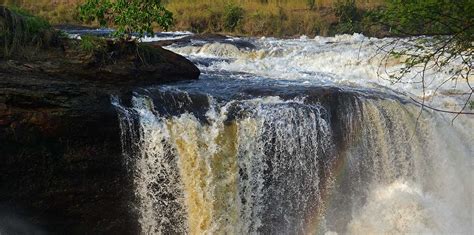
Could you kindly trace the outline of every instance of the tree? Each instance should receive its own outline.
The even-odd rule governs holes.
[[[470,90],[465,94],[458,94],[468,97],[462,109],[453,113],[462,114],[474,114],[474,113],[465,111],[466,107],[472,106],[473,87],[470,83],[474,66],[474,1],[469,0],[388,0],[387,7],[381,12],[381,23],[390,29],[393,35],[405,37],[387,46],[389,55],[404,59],[404,67],[396,73],[390,73],[389,76],[392,82],[402,82],[411,74],[416,73],[420,74],[423,91],[423,100],[418,102],[423,106],[443,112],[454,112],[431,107],[425,106],[425,72],[429,70],[438,71],[444,71],[449,70],[450,77],[444,81],[439,81],[440,85],[436,88],[435,93],[442,86],[451,81],[466,83]],[[462,66],[448,66],[454,63],[460,63]]]
[[[172,25],[173,21],[172,13],[165,8],[161,3],[161,0],[87,0],[84,4],[79,7],[79,13],[81,20],[90,22],[95,20],[102,26],[112,26],[116,28],[114,35],[123,39],[130,40],[133,34],[135,33],[140,37],[149,34],[153,34],[153,27],[155,23],[166,30]]]

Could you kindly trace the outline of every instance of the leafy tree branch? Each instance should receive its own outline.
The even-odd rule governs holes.
[[[135,34],[139,37],[153,34],[154,23],[166,30],[173,24],[173,18],[172,13],[165,8],[161,3],[161,0],[87,0],[84,4],[79,7],[79,15],[82,20],[88,22],[96,21],[102,26],[106,26],[115,27],[116,30],[114,36],[127,40],[132,39],[132,35]]]
[[[411,81],[416,77],[420,77],[423,92],[422,101],[416,102],[427,108],[425,102],[427,82],[426,77],[427,71],[444,72],[450,75],[448,79],[441,81],[434,91],[435,95],[441,87],[450,82],[457,84],[462,81],[471,90],[458,95],[467,97],[460,110],[456,111],[456,117],[461,114],[474,114],[465,110],[471,105],[474,91],[471,83],[474,64],[474,1],[468,0],[389,0],[387,6],[380,14],[380,23],[389,28],[392,34],[402,37],[379,49],[388,55],[383,58],[385,69],[389,59],[397,58],[403,61],[403,65],[397,72],[384,70],[392,83]],[[451,112],[437,108],[427,107],[433,110]]]

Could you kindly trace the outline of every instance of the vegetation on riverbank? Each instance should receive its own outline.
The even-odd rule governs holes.
[[[173,14],[175,21],[171,30],[187,30],[199,33],[220,33],[259,36],[277,36],[281,37],[302,35],[303,34],[310,36],[319,35],[330,35],[338,33],[364,32],[366,34],[383,36],[385,31],[373,23],[372,19],[368,13],[384,5],[385,0],[164,0],[164,4]],[[53,24],[80,23],[77,6],[85,0],[42,0],[35,1],[23,0],[0,0],[0,4],[16,5],[47,19]]]
[[[12,10],[0,5],[0,72],[7,73],[27,74],[31,73],[38,74],[48,74],[49,76],[70,78],[114,80],[124,82],[160,82],[178,80],[197,79],[200,73],[197,67],[185,58],[158,46],[142,45],[133,40],[126,40],[129,38],[103,38],[88,36],[83,36],[81,40],[74,39],[51,27],[47,21],[19,10]]]
[[[60,33],[52,29],[48,22],[41,18],[32,15],[25,11],[18,9],[9,9],[0,6],[0,58],[5,57],[9,57],[15,55],[21,55],[26,56],[32,53],[38,49],[50,47],[54,44],[57,44]]]
[[[423,94],[420,101],[413,100],[426,108],[425,101],[426,97],[435,96],[440,87],[450,83],[467,85],[468,89],[455,95],[465,100],[464,104],[457,113],[454,119],[460,114],[474,115],[474,113],[465,111],[472,107],[472,97],[474,97],[473,81],[474,57],[474,1],[470,0],[445,1],[441,0],[420,0],[414,1],[390,0],[385,8],[380,13],[380,24],[384,24],[391,29],[391,35],[409,37],[403,40],[398,40],[385,48],[382,52],[389,52],[387,58],[393,57],[402,58],[403,66],[399,71],[389,72],[390,81],[394,83],[403,82],[419,83],[423,88]],[[450,76],[444,80],[440,81],[440,85],[435,89],[434,93],[429,95],[425,93],[425,88],[431,83],[426,80],[428,71],[434,71],[438,73],[448,73]],[[428,107],[437,111],[452,113],[452,111]],[[414,74],[418,74],[419,80],[415,80]],[[431,37],[416,37],[421,35],[427,35]],[[386,63],[385,59],[382,64]]]
[[[80,19],[85,22],[95,22],[99,23],[101,27],[114,27],[115,29],[113,36],[127,40],[132,39],[133,34],[140,37],[154,33],[154,25],[157,25],[166,30],[172,25],[173,21],[172,13],[165,8],[159,1],[132,1],[122,0],[118,1],[104,0],[87,0],[78,7]]]
[[[105,63],[105,58],[114,59],[109,55],[113,50],[117,55],[130,54],[134,54],[146,50],[132,41],[128,42],[92,36],[83,36],[81,40],[72,39],[52,27],[48,21],[40,17],[35,16],[24,10],[16,8],[9,8],[0,6],[0,58],[14,58],[18,59],[35,60],[42,59],[42,57],[51,55],[55,50],[65,51],[66,49],[75,51],[76,54],[86,57],[95,57],[97,62]]]
[[[78,24],[78,15],[77,6],[84,1],[82,0],[0,0],[0,5],[11,7],[20,7],[25,10],[35,15],[48,20],[52,24]]]
[[[286,1],[276,0],[259,0],[237,1],[215,0],[190,0],[176,1],[170,0],[167,6],[176,16],[176,30],[190,30],[194,32],[208,32],[212,33],[221,32],[257,36],[267,36],[290,37],[304,34],[309,36],[320,35],[326,36],[341,33],[364,32],[375,34],[381,31],[372,27],[365,14],[383,5],[384,0],[317,0],[313,1],[303,0]]]

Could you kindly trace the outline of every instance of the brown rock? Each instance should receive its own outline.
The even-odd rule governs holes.
[[[144,85],[199,78],[199,69],[183,57],[161,48],[146,48],[133,43],[108,41],[102,51],[87,52],[81,49],[80,41],[61,38],[42,47],[27,44],[29,38],[24,38],[21,50],[8,56],[0,52],[0,233],[11,234],[35,234],[44,232],[58,234],[137,234],[139,229],[137,215],[134,209],[133,190],[121,151],[120,130],[116,112],[110,101],[112,95],[129,96],[133,90]],[[0,6],[0,23],[22,20]],[[9,24],[7,30],[13,30],[20,25]],[[0,48],[4,48],[5,41],[0,37]]]
[[[133,191],[126,168],[124,167],[120,144],[120,131],[116,113],[110,102],[110,94],[127,94],[132,87],[127,88],[100,83],[95,81],[67,80],[40,75],[0,72],[0,139],[0,212],[0,227],[5,228],[4,219],[16,218],[26,225],[9,231],[16,232],[34,228],[44,232],[64,234],[105,233],[135,234],[138,228],[136,216],[133,210]],[[26,230],[27,234],[36,231]]]

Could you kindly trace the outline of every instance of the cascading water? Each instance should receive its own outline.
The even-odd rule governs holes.
[[[319,208],[323,204],[321,196],[323,183],[330,179],[330,167],[334,159],[331,129],[327,119],[327,112],[322,106],[305,104],[297,101],[283,101],[277,98],[258,99],[230,102],[220,108],[210,100],[211,105],[205,114],[206,122],[202,121],[192,114],[188,113],[168,118],[157,115],[150,97],[133,97],[133,105],[129,110],[116,103],[120,110],[125,139],[137,144],[136,152],[130,159],[133,165],[140,204],[141,221],[144,231],[161,232],[174,231],[174,227],[183,226],[181,231],[188,231],[193,234],[212,233],[246,233],[259,232],[270,233],[279,232],[292,233],[297,232],[306,233],[310,222],[316,218]],[[181,221],[185,213],[186,224],[169,224],[168,221]],[[160,204],[169,204],[166,208],[159,208]],[[178,206],[175,202],[180,202],[184,206]],[[170,203],[168,198],[174,198]],[[174,213],[168,214],[171,209]]]
[[[304,234],[329,231],[358,234],[375,233],[442,233],[452,231],[469,233],[473,211],[463,203],[470,201],[472,194],[470,165],[465,162],[472,150],[446,126],[441,135],[435,125],[447,125],[442,123],[436,123],[429,114],[417,122],[418,108],[412,105],[405,105],[395,100],[358,99],[348,107],[338,108],[339,113],[347,126],[344,139],[336,140],[333,135],[332,125],[330,111],[320,104],[309,104],[299,100],[284,101],[274,97],[230,101],[221,106],[209,98],[209,106],[203,115],[188,113],[172,116],[158,112],[151,98],[143,95],[136,95],[131,106],[126,108],[116,101],[122,122],[125,140],[134,147],[127,150],[135,178],[142,229],[146,233],[188,232],[192,234],[213,233],[220,234],[263,233]]]
[[[398,102],[385,100],[383,101],[365,101],[362,105],[362,118],[357,136],[353,136],[353,142],[344,155],[345,161],[337,187],[332,195],[333,207],[328,216],[328,222],[332,222],[332,229],[341,233],[360,234],[399,234],[403,233],[424,234],[443,234],[450,233],[469,234],[472,230],[472,200],[473,196],[472,179],[472,146],[468,136],[462,136],[450,127],[447,121],[434,114],[428,114],[416,122],[420,108],[410,105],[402,105]]]
[[[397,234],[404,233],[425,234],[470,233],[474,230],[473,207],[473,119],[462,117],[452,126],[450,117],[437,113],[422,112],[419,106],[407,102],[403,95],[371,85],[369,90],[344,86],[336,82],[308,82],[307,78],[313,76],[331,80],[338,79],[342,74],[329,73],[328,68],[321,67],[322,74],[308,70],[311,66],[301,63],[301,53],[307,58],[311,51],[297,53],[284,43],[299,45],[295,42],[270,42],[281,47],[262,52],[268,57],[256,58],[253,52],[242,51],[230,45],[223,46],[221,52],[218,44],[188,48],[171,48],[178,51],[189,53],[200,66],[204,74],[201,81],[149,88],[137,91],[130,97],[114,97],[113,102],[117,109],[121,123],[123,148],[136,189],[136,205],[142,233],[147,234],[336,234]],[[305,83],[290,81],[275,82],[274,72],[287,76],[302,76]],[[285,68],[271,63],[291,59]],[[351,76],[370,73],[358,67]],[[212,47],[213,56],[203,56],[204,50]],[[253,74],[235,73],[235,68],[252,72]],[[233,56],[243,57],[236,59],[228,59]],[[331,44],[331,50],[339,48]]]

